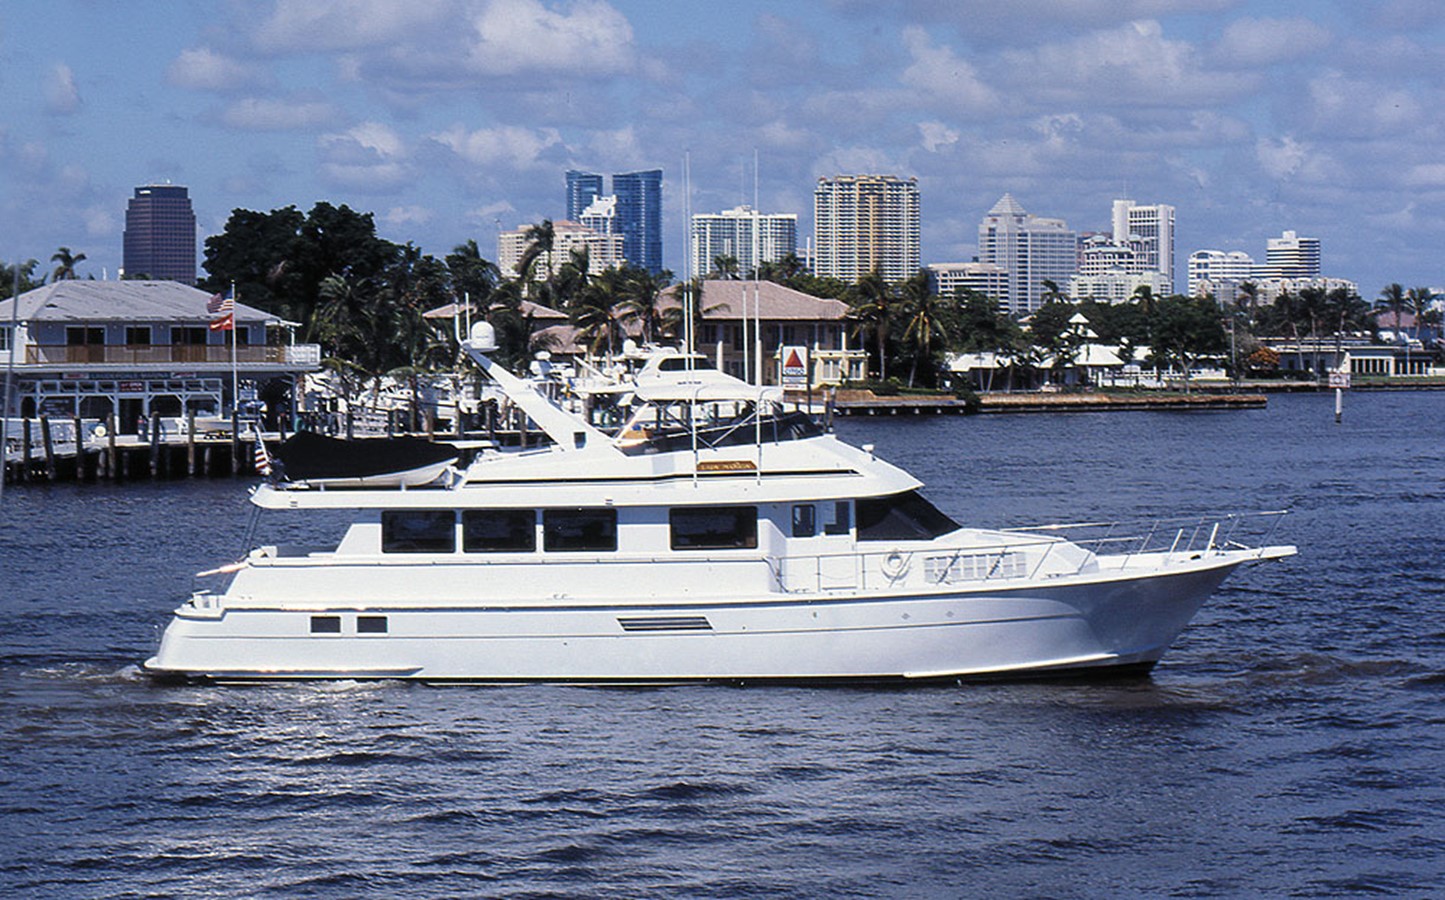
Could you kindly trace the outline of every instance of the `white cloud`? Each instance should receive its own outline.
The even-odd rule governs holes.
[[[313,100],[269,99],[250,97],[231,104],[221,115],[224,124],[234,129],[267,131],[305,130],[332,124],[339,118],[337,110],[329,103]]]
[[[255,30],[254,38],[259,49],[271,52],[313,52],[317,50],[353,50],[394,44],[419,31],[426,32],[437,26],[455,22],[460,13],[457,3],[446,0],[411,0],[407,2],[392,0],[277,0],[274,10]]]
[[[1188,42],[1167,39],[1158,21],[1139,20],[1117,28],[1090,32],[1065,42],[1006,52],[1002,56],[1018,93],[1046,102],[1085,102],[1091,105],[1153,107],[1213,103],[1237,97],[1259,82],[1254,76],[1207,71],[1197,49]]]
[[[929,152],[937,152],[941,147],[956,144],[961,136],[957,131],[940,122],[934,121],[927,121],[918,124],[923,148]]]
[[[533,130],[516,126],[507,126],[469,131],[459,124],[446,131],[431,135],[430,139],[447,148],[467,163],[479,166],[503,166],[515,169],[537,168],[539,164],[538,156],[545,150],[561,143],[560,134],[555,129],[547,128]]]
[[[468,211],[465,215],[467,221],[473,224],[480,224],[488,226],[495,226],[500,220],[503,215],[514,213],[516,209],[514,205],[507,201],[497,201]]]
[[[82,103],[72,69],[67,65],[62,63],[53,66],[45,83],[44,91],[47,111],[59,115],[68,115],[78,111]]]
[[[263,80],[258,72],[253,67],[206,47],[184,49],[167,69],[166,78],[172,84],[187,89],[217,91],[233,91]]]
[[[1445,188],[1445,163],[1426,163],[1412,166],[1405,174],[1403,180],[1405,185],[1414,188],[1421,188],[1430,189]]]
[[[627,18],[602,0],[578,0],[569,6],[566,13],[550,10],[536,0],[492,0],[471,19],[476,38],[469,55],[470,69],[485,74],[511,74],[532,70],[563,70],[596,73],[616,73],[631,70],[633,63],[633,33]]]
[[[1308,110],[1316,133],[1367,137],[1390,131],[1412,132],[1423,122],[1431,118],[1421,106],[1419,100],[1407,91],[1380,83],[1352,78],[1338,72],[1328,72],[1310,81]]]
[[[381,217],[383,222],[392,227],[399,227],[407,225],[429,223],[435,216],[434,211],[421,205],[410,205],[406,206],[393,207],[385,212]]]
[[[390,190],[412,180],[413,173],[408,161],[409,152],[401,138],[387,125],[375,122],[364,122],[344,132],[322,135],[318,140],[322,173],[334,183],[361,190]]]
[[[1307,57],[1319,52],[1331,43],[1332,35],[1327,29],[1307,19],[1270,19],[1242,18],[1232,22],[1226,27],[1214,52],[1214,57],[1223,62],[1244,66],[1264,66]]]
[[[952,109],[960,111],[983,111],[994,107],[997,101],[995,93],[980,80],[972,65],[956,56],[951,48],[935,46],[922,28],[908,27],[903,34],[904,43],[912,57],[912,63],[901,75],[902,82]]]
[[[119,231],[118,222],[114,212],[109,207],[91,206],[83,210],[83,216],[87,237],[108,237],[116,235]]]

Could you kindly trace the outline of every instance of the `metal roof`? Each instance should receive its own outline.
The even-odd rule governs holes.
[[[13,316],[28,322],[183,322],[206,323],[218,317],[206,309],[212,295],[206,291],[174,281],[129,280],[109,281],[68,279],[54,282],[22,294],[18,298],[18,317],[12,307],[17,301],[9,299],[0,302],[0,322],[8,323]],[[282,324],[280,317],[237,302],[234,311],[237,322],[249,323]]]

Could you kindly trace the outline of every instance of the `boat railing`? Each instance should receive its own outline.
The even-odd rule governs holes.
[[[777,589],[783,592],[823,592],[835,590],[931,589],[950,584],[1025,581],[1085,574],[1102,566],[1124,568],[1145,555],[1158,555],[1163,563],[1216,551],[1250,549],[1266,545],[1286,512],[1266,512],[1139,521],[1093,522],[1006,529],[1016,539],[998,543],[983,543],[947,548],[902,546],[842,553],[769,557]]]

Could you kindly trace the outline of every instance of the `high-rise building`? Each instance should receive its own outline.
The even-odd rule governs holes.
[[[1112,208],[1113,244],[1134,250],[1136,255],[1131,274],[1153,271],[1163,275],[1171,287],[1174,283],[1175,229],[1175,207],[1166,204],[1140,205],[1131,200],[1115,199]]]
[[[566,219],[572,221],[580,221],[583,211],[591,204],[594,199],[604,194],[603,175],[569,169],[566,173]]]
[[[1008,271],[1008,296],[996,298],[1010,315],[1033,311],[1041,305],[1047,279],[1063,290],[1077,270],[1077,236],[1062,219],[1043,218],[1027,213],[1010,194],[1005,194],[986,215],[979,226],[979,261],[999,266]]]
[[[930,287],[933,293],[946,298],[955,297],[960,290],[976,291],[999,303],[1002,308],[1009,291],[1009,276],[1007,270],[995,264],[978,262],[936,263],[926,266],[930,279]]]
[[[916,178],[903,179],[890,175],[839,175],[832,178],[819,178],[814,197],[814,270],[817,275],[852,282],[876,268],[888,282],[900,281],[917,274],[920,264],[920,199]]]
[[[1285,279],[1301,279],[1318,278],[1321,273],[1321,249],[1319,238],[1300,237],[1295,231],[1284,231],[1280,238],[1268,239],[1266,245],[1266,264],[1260,273],[1263,277]]]
[[[692,216],[690,233],[692,272],[696,275],[706,275],[714,269],[714,260],[720,257],[732,257],[737,261],[739,274],[747,278],[761,263],[778,261],[789,254],[796,253],[797,216],[793,214],[762,214],[745,205],[716,214],[697,214]]]
[[[128,204],[123,239],[123,275],[144,276],[154,280],[174,281],[190,285],[196,282],[196,220],[186,187],[173,185],[147,185],[136,188]]]
[[[1188,261],[1188,291],[1190,296],[1200,297],[1213,294],[1222,299],[1221,294],[1226,291],[1233,297],[1234,288],[1253,279],[1256,267],[1253,258],[1241,251],[1198,250],[1190,255]]]
[[[542,281],[553,275],[570,260],[574,249],[586,249],[588,256],[588,274],[596,274],[604,269],[620,266],[623,262],[621,236],[599,232],[582,224],[566,220],[553,221],[553,250],[539,254],[532,269],[532,280]],[[498,233],[497,263],[500,270],[509,277],[518,274],[517,267],[529,245],[527,225],[513,230]]]
[[[612,178],[612,190],[616,198],[616,228],[622,234],[624,255],[630,264],[646,269],[654,275],[662,271],[663,248],[662,237],[661,201],[662,169],[656,169],[630,173],[614,174]]]

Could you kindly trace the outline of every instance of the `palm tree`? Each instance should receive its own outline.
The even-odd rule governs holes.
[[[1422,319],[1428,316],[1436,296],[1429,287],[1416,287],[1409,289],[1406,293],[1406,306],[1413,315],[1415,320],[1413,337],[1418,341],[1420,327]]]
[[[1401,320],[1406,304],[1406,291],[1400,283],[1392,283],[1385,286],[1380,293],[1380,300],[1376,302],[1378,307],[1389,309],[1393,318],[1392,326],[1397,340],[1400,340],[1401,328]]]
[[[51,261],[57,263],[52,275],[52,281],[73,279],[77,278],[75,266],[87,258],[85,253],[73,254],[69,247],[61,246],[56,253],[52,255]]]
[[[544,219],[539,223],[529,226],[523,233],[526,246],[516,265],[517,274],[530,286],[534,280],[533,269],[538,257],[545,252],[549,259],[554,247],[555,231],[552,220]]]
[[[932,362],[934,347],[941,342],[945,342],[949,336],[947,317],[952,305],[930,290],[928,271],[922,270],[903,283],[901,307],[905,321],[904,338],[912,344],[913,349],[908,386],[914,386],[920,358],[925,357]]]
[[[625,276],[620,270],[609,268],[600,273],[577,298],[568,312],[570,321],[578,329],[577,340],[586,346],[591,356],[610,355],[615,348],[616,320],[613,310],[622,302],[626,295]]]
[[[740,263],[735,255],[718,255],[714,256],[711,274],[723,280],[738,280],[740,276]]]
[[[662,313],[659,304],[662,292],[671,281],[672,273],[666,269],[655,275],[645,269],[630,266],[625,272],[622,286],[623,298],[616,305],[617,318],[624,323],[636,321],[640,324],[641,338],[644,343],[652,343],[659,333]]]
[[[870,331],[875,335],[878,358],[878,378],[881,382],[887,377],[886,349],[894,303],[893,289],[883,278],[880,271],[876,267],[860,278],[849,290],[847,299],[852,308],[848,316],[858,323],[857,332]]]

